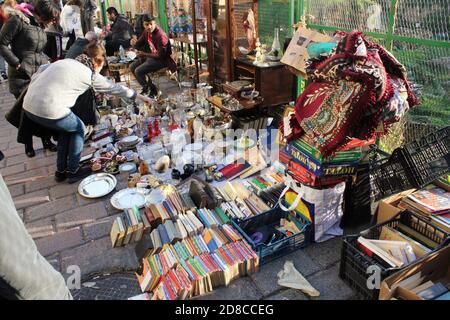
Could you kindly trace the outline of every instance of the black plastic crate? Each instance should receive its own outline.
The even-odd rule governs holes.
[[[371,170],[370,174],[372,191],[371,195],[374,200],[378,200],[391,195],[408,189],[415,188],[419,189],[424,187],[446,173],[450,171],[450,127],[447,127],[427,135],[419,140],[409,143],[402,147],[396,149],[389,158],[376,161],[371,164]]]
[[[259,257],[259,263],[262,265],[296,250],[304,247],[308,245],[312,237],[313,225],[304,217],[299,212],[284,211],[278,206],[262,214],[242,220],[232,220],[232,224],[252,247]],[[281,239],[269,244],[259,243],[261,244],[256,244],[251,238],[251,234],[260,228],[265,226],[269,228],[279,224],[280,218],[289,218],[290,221],[294,222],[301,232],[292,236]]]
[[[375,201],[399,192],[413,188],[413,184],[410,178],[410,174],[407,169],[403,164],[401,157],[398,153],[394,153],[391,157],[379,160],[371,164],[370,171],[370,186],[371,198]]]
[[[403,211],[390,220],[372,227],[356,235],[345,236],[343,240],[339,276],[349,285],[353,288],[365,299],[376,300],[379,295],[379,289],[369,289],[367,283],[371,274],[367,269],[372,266],[377,266],[380,271],[380,283],[389,276],[407,267],[407,265],[400,268],[393,268],[381,259],[375,256],[370,257],[359,249],[357,242],[359,236],[370,239],[378,239],[383,226],[389,226],[397,230],[400,223],[410,228],[429,239],[439,244],[431,253],[448,244],[450,240],[450,234],[441,229],[432,223],[417,215],[408,211]],[[419,242],[421,241],[405,231],[400,231]],[[425,256],[418,259],[417,261],[425,258]]]
[[[412,173],[411,178],[415,187],[422,188],[446,173],[450,171],[450,126],[447,127],[425,136],[423,138],[407,144],[399,152],[403,152],[403,160],[408,168]]]

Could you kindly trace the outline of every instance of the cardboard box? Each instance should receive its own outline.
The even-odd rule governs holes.
[[[409,189],[411,190],[404,191],[400,193],[393,195],[380,201],[378,206],[377,217],[377,224],[384,222],[391,219],[397,214],[403,210],[397,207],[397,206],[402,198],[416,191],[415,189]]]
[[[320,33],[316,31],[304,28],[299,28],[294,35],[287,48],[281,60],[281,62],[295,69],[297,75],[299,75],[304,78],[307,78],[306,70],[305,68],[306,62],[309,58],[309,56],[307,48],[310,43],[319,42],[328,42],[332,41],[332,37]]]
[[[423,283],[427,281],[440,282],[445,285],[450,283],[450,246],[447,246],[431,254],[427,257],[412,264],[401,271],[385,279],[381,284],[379,298],[379,300],[389,300],[394,297],[400,297],[407,300],[424,300],[413,292],[407,289],[398,286],[398,283],[420,272],[420,277],[424,277],[421,282]]]

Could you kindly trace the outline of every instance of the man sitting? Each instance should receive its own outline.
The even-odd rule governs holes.
[[[138,50],[137,54],[138,58],[131,64],[130,68],[136,79],[143,88],[142,94],[148,94],[154,97],[158,95],[158,90],[151,80],[152,79],[147,79],[146,75],[167,67],[171,72],[175,72],[177,68],[175,60],[172,57],[172,51],[170,42],[167,35],[157,24],[154,17],[147,14],[143,14],[142,18],[144,30],[139,39],[133,38],[130,42],[133,47]]]
[[[92,43],[98,42],[98,38],[96,33],[92,31],[88,31],[90,32],[87,32],[84,38],[82,37],[77,38],[70,48],[68,52],[66,54],[65,58],[69,58],[74,59],[83,53],[86,46]]]
[[[107,56],[113,56],[115,52],[119,51],[120,45],[125,49],[130,48],[130,40],[134,32],[131,26],[128,22],[125,16],[119,14],[117,10],[113,7],[107,8],[107,16],[109,20],[113,22],[110,30],[106,35],[105,40],[106,42],[105,47]]]

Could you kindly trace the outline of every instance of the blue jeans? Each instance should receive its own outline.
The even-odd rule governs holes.
[[[61,119],[49,119],[38,117],[26,111],[26,115],[33,121],[45,127],[59,132],[57,147],[57,171],[61,172],[68,171],[71,173],[76,173],[79,167],[79,163],[84,144],[84,123],[72,112],[67,116]]]

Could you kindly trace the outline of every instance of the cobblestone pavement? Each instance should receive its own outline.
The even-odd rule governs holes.
[[[120,212],[111,206],[109,200],[111,195],[98,199],[86,199],[77,194],[77,184],[57,183],[54,179],[56,154],[43,150],[40,139],[35,139],[36,158],[28,158],[24,152],[24,146],[16,142],[17,130],[5,120],[4,116],[14,103],[14,97],[8,93],[7,83],[1,83],[0,88],[0,148],[6,156],[0,164],[0,171],[8,186],[18,212],[35,241],[40,252],[66,278],[71,275],[66,272],[69,265],[76,265],[80,267],[83,281],[90,284],[72,292],[75,299],[123,299],[139,293],[139,287],[133,273],[138,264],[132,246],[120,248],[111,248],[109,233],[113,221]],[[282,288],[277,283],[277,275],[286,260],[292,260],[297,269],[322,293],[320,299],[355,299],[355,294],[338,276],[341,240],[337,238],[320,244],[313,245],[263,266],[259,272],[248,277],[238,279],[225,288],[217,288],[214,292],[198,299],[308,299],[297,290]],[[160,83],[163,89],[175,91],[173,83]],[[125,181],[119,181],[120,186]],[[92,279],[94,273],[97,278]]]

